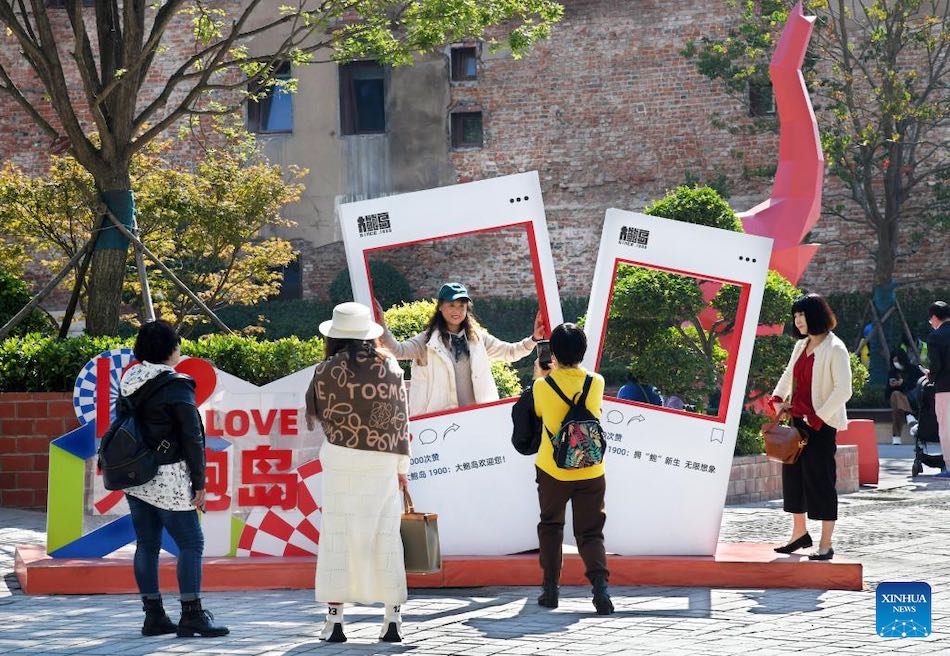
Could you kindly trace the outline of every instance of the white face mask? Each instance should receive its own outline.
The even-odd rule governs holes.
[[[893,361],[893,366],[898,370],[903,370],[904,367],[898,362],[896,360],[894,363]]]

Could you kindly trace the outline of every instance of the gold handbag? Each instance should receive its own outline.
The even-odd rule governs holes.
[[[404,560],[407,573],[432,573],[441,570],[442,566],[437,519],[438,515],[434,513],[427,513],[415,512],[412,500],[408,490],[404,488],[403,493],[404,511],[401,517],[401,524],[400,531],[404,549]]]

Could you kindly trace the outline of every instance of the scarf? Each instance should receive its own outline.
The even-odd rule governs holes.
[[[470,357],[470,353],[468,343],[464,333],[460,335],[450,334],[451,344],[456,362],[460,360],[462,356]]]

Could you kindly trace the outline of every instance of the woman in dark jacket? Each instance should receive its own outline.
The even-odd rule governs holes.
[[[145,323],[139,330],[134,348],[137,363],[128,369],[121,380],[120,391],[144,426],[147,444],[159,453],[160,466],[155,477],[143,484],[125,489],[136,536],[134,572],[146,615],[141,634],[148,636],[175,633],[182,637],[227,635],[230,631],[225,627],[211,625],[211,613],[202,609],[200,598],[201,566],[204,540],[196,510],[203,510],[205,502],[205,443],[203,426],[196,406],[194,381],[189,377],[175,372],[174,367],[180,360],[180,338],[170,324],[164,321]],[[159,590],[158,561],[163,529],[167,530],[179,549],[177,572],[182,610],[181,619],[177,626],[170,620],[164,610]]]

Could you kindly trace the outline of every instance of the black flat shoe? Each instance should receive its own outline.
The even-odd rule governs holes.
[[[775,552],[783,554],[790,554],[799,549],[806,548],[813,546],[813,541],[809,533],[807,531],[804,535],[786,545],[774,548]]]
[[[808,560],[821,561],[831,560],[834,556],[834,552],[833,548],[829,548],[827,552],[822,553],[818,552],[808,556]]]

